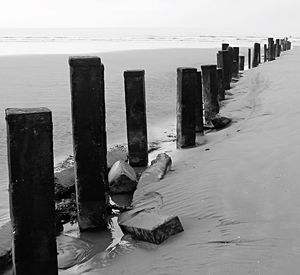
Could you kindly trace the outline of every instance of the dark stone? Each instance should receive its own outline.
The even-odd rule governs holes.
[[[146,111],[145,88],[145,82],[144,77],[145,73],[144,69],[139,71],[124,71],[125,91],[126,112],[127,130],[128,147],[129,157],[129,162],[131,166],[136,167],[147,166],[148,162],[148,151],[147,130]]]
[[[198,76],[197,69],[193,68],[177,68],[177,103],[176,107],[177,117],[177,138],[176,140],[177,148],[182,148],[194,146],[195,144],[196,133],[195,132],[196,128],[195,109],[196,94],[198,90],[199,82]]]
[[[232,119],[225,117],[217,117],[211,120],[211,121],[213,125],[215,128],[216,129],[222,129],[228,126],[229,126],[232,121]]]
[[[54,188],[53,161],[53,136],[52,115],[50,110],[46,108],[35,108],[31,109],[6,109],[8,157],[9,177],[10,211],[13,236],[13,266],[14,274],[51,275],[57,274],[57,259],[56,255],[55,226]]]
[[[160,244],[171,236],[179,233],[184,231],[179,219],[177,216],[168,216],[152,213],[143,212],[139,212],[139,213],[132,215],[131,218],[126,219],[122,219],[122,214],[119,220],[119,224],[123,232],[133,235],[136,239],[156,244]]]
[[[104,68],[99,57],[72,57],[69,59],[71,82],[71,95],[74,154],[76,174],[76,184],[78,215],[78,223],[81,231],[100,229],[106,229],[107,225],[106,216],[106,202],[107,200],[105,192],[107,188],[107,163],[106,156],[107,152],[106,137],[105,112],[104,85]]]

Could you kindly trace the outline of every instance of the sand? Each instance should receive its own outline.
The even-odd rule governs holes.
[[[105,67],[106,108],[107,140],[109,145],[126,142],[125,101],[123,82],[123,71],[131,69],[145,69],[148,133],[150,142],[159,142],[163,139],[170,139],[166,136],[174,132],[175,118],[176,78],[176,68],[180,66],[194,66],[198,68],[203,64],[215,63],[217,49],[159,49],[155,50],[137,50],[101,53],[92,54],[100,56]],[[54,134],[54,150],[56,163],[72,153],[71,124],[71,112],[69,77],[68,55],[64,54],[33,55],[0,56],[0,110],[0,167],[0,226],[8,221],[8,174],[6,152],[6,130],[4,114],[4,109],[10,107],[39,107],[44,106],[49,108],[53,111]]]
[[[159,246],[134,241],[127,237],[118,244],[113,252],[100,253],[86,263],[60,273],[63,274],[239,274],[299,274],[300,238],[300,223],[298,219],[300,208],[300,186],[298,182],[300,175],[299,163],[300,145],[299,141],[300,101],[299,62],[300,48],[296,48],[292,51],[287,52],[275,61],[260,65],[259,67],[246,72],[232,90],[221,111],[222,115],[233,117],[233,124],[227,129],[206,135],[206,144],[195,148],[177,151],[173,143],[167,150],[173,159],[173,171],[160,182],[143,186],[146,192],[159,192],[163,197],[162,213],[179,215],[185,231],[171,238]]]

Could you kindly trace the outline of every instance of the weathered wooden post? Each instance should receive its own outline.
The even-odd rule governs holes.
[[[251,67],[251,49],[248,49],[248,69],[252,68]]]
[[[264,44],[264,62],[266,62],[268,58],[266,57],[268,56],[267,51],[268,51],[267,46],[268,45]]]
[[[195,94],[195,116],[196,132],[203,134],[204,133],[203,116],[203,108],[202,89],[202,75],[200,70],[198,73],[197,71],[197,88]]]
[[[280,57],[280,46],[279,39],[276,39],[275,42],[275,57]]]
[[[234,77],[238,77],[239,71],[239,47],[233,47],[233,75]]]
[[[217,74],[218,90],[218,99],[221,100],[225,100],[225,90],[223,84],[223,69],[221,68],[217,68]]]
[[[233,58],[234,53],[233,52],[233,48],[229,46],[228,48],[227,48],[229,52],[230,62],[230,81],[232,80],[233,74],[233,65],[234,67],[233,63],[234,59],[233,60],[234,56]]]
[[[268,42],[269,56],[269,61],[271,61],[275,60],[274,42],[273,38],[268,38]]]
[[[204,112],[205,122],[208,123],[219,113],[218,91],[217,72],[217,66],[215,65],[203,65],[205,66],[201,66],[203,83],[203,94],[204,108]]]
[[[176,139],[177,148],[181,148],[190,147],[195,145],[196,131],[196,122],[195,115],[196,111],[195,104],[196,98],[196,94],[199,90],[199,75],[196,68],[177,68],[177,103],[176,107],[177,117],[177,141]]]
[[[222,51],[227,50],[228,50],[229,44],[227,43],[222,43]]]
[[[244,71],[244,69],[245,57],[243,56],[239,56],[239,69],[240,71]]]
[[[10,214],[11,218],[12,230],[13,248],[12,252],[13,260],[13,273],[16,275],[38,275],[42,274],[49,275],[54,275],[58,274],[57,259],[57,253],[55,233],[54,178],[53,155],[53,139],[52,118],[51,111],[46,108],[32,108],[30,109],[6,109],[9,180]]]
[[[105,229],[107,225],[106,216],[106,196],[105,191],[107,187],[107,165],[106,156],[107,152],[106,135],[105,112],[104,83],[104,68],[99,57],[89,56],[91,57],[70,57],[69,62],[70,68],[71,90],[71,105],[73,133],[73,141],[75,165],[76,191],[77,200],[78,222],[80,230],[83,231],[99,229]]]
[[[254,43],[254,47],[253,56],[252,66],[253,68],[258,66],[259,64],[260,47],[260,44],[258,43]]]
[[[144,81],[145,71],[143,70],[138,70],[134,71],[124,71],[125,91],[126,112],[127,124],[127,137],[128,141],[129,161],[130,165],[136,167],[140,167],[147,166],[148,162],[148,146],[147,131],[146,110],[145,87],[145,79]]]
[[[230,77],[230,73],[231,67],[229,51],[227,50],[223,50],[225,51],[219,51],[217,57],[218,55],[218,65],[221,69],[222,67],[223,79],[223,87],[225,90],[229,90],[230,88],[230,81],[231,81]]]

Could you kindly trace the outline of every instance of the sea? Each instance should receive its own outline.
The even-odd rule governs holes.
[[[115,70],[118,70],[118,57],[120,62],[130,58],[134,59],[133,50],[179,49],[211,49],[220,48],[221,43],[225,42],[234,45],[247,48],[252,47],[254,42],[266,43],[266,37],[260,36],[220,36],[201,33],[198,29],[126,28],[115,29],[111,28],[83,29],[0,29],[0,176],[0,226],[9,220],[7,148],[6,139],[6,126],[4,112],[7,107],[49,107],[53,112],[54,134],[54,145],[55,163],[62,161],[72,153],[69,80],[67,61],[68,55],[87,55],[95,53],[103,53],[107,59],[112,58]],[[175,69],[170,79],[170,71],[158,70],[159,73],[152,73],[150,82],[157,88],[148,90],[147,110],[155,110],[150,117],[150,128],[157,132],[157,125],[167,120],[168,110],[174,109],[176,83],[175,82]],[[122,86],[122,79],[116,81],[112,69],[111,76],[107,80],[109,102],[107,103],[109,110],[109,123],[107,123],[107,131],[109,135],[109,145],[126,143],[125,131],[120,131],[120,127],[124,130],[124,123],[120,126],[120,111],[124,111],[123,101],[120,97]],[[159,89],[168,91],[168,95],[173,96],[162,104]],[[135,59],[134,64],[140,63],[147,68],[147,60],[143,58],[140,51],[140,58]],[[293,44],[299,44],[300,38],[296,37],[289,37]],[[160,85],[162,79],[173,82]],[[151,135],[150,141],[155,142],[155,135]],[[212,54],[208,59],[214,62]]]

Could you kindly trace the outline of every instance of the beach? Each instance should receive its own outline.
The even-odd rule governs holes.
[[[233,118],[233,124],[224,130],[207,134],[205,144],[192,149],[176,150],[174,142],[167,150],[173,160],[173,169],[162,181],[144,186],[143,192],[159,192],[163,197],[163,205],[160,209],[160,213],[178,215],[184,227],[184,232],[172,237],[159,246],[136,241],[124,236],[115,249],[97,254],[87,262],[60,273],[61,274],[244,274],[299,274],[298,260],[300,252],[299,223],[297,218],[300,210],[299,193],[300,194],[298,160],[300,151],[298,122],[300,118],[299,106],[300,102],[300,83],[296,80],[300,70],[298,64],[300,49],[296,47],[291,51],[283,53],[281,57],[275,61],[262,64],[257,68],[246,71],[239,82],[234,84],[221,110],[221,114]]]
[[[176,74],[177,67],[194,67],[199,68],[204,64],[215,64],[217,48],[195,49],[151,49],[98,53],[88,54],[100,56],[105,67],[105,91],[106,109],[107,141],[109,146],[127,143],[126,134],[124,82],[123,74],[124,70],[145,69],[147,117],[149,142],[161,143],[162,140],[169,140],[168,135],[174,135],[175,126]],[[42,55],[16,55],[0,56],[0,95],[3,100],[0,101],[0,107],[2,111],[0,115],[0,175],[0,226],[9,220],[8,199],[8,176],[6,150],[6,128],[4,114],[4,109],[12,107],[47,107],[52,111],[54,128],[54,145],[55,163],[62,161],[73,152],[71,130],[71,109],[68,59],[70,55],[62,54],[44,54]],[[246,53],[246,48],[242,48],[241,53]]]

